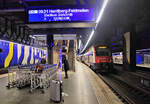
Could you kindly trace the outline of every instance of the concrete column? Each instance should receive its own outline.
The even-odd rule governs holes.
[[[48,64],[53,64],[53,44],[54,46],[53,39],[53,34],[49,34],[47,35],[47,39],[48,53],[47,57],[48,55]]]
[[[123,36],[123,66],[124,70],[129,71],[130,67],[129,64],[130,66],[130,32],[126,32]]]
[[[136,34],[135,27],[132,25],[130,29],[130,32],[126,32],[123,37],[124,37],[124,41],[123,56],[123,62],[124,70],[131,71],[136,71]]]
[[[55,49],[57,48],[53,48],[53,64],[58,64],[59,60],[59,52]]]
[[[136,71],[136,30],[134,25],[132,25],[131,28],[130,43],[130,58],[131,62],[130,63],[130,67],[131,71],[134,71],[132,72]]]
[[[71,70],[74,71],[75,71],[75,68],[74,65],[75,67],[74,62],[75,62],[74,59],[74,50],[69,50],[68,57],[69,65]]]
[[[71,70],[75,72],[75,52],[76,44],[74,40],[74,44],[73,48],[69,49],[68,56],[69,65]]]
[[[53,48],[48,48],[48,64],[53,64]]]

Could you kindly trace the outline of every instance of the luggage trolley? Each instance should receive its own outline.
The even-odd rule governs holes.
[[[48,88],[49,87],[52,80],[56,79],[57,75],[57,69],[56,64],[52,65],[44,64],[43,67],[44,65],[43,71],[39,73],[37,72],[36,71],[36,66],[35,64],[33,65],[21,65],[17,67],[12,67],[8,69],[8,86],[6,87],[10,88],[13,87],[21,88],[27,85],[30,85],[30,90],[28,91],[32,92],[35,89],[40,88],[43,93],[44,93],[44,89]]]
[[[33,92],[34,89],[39,88],[41,89],[42,93],[44,93],[44,90],[50,86],[50,83],[51,79],[56,78],[55,75],[56,77],[57,73],[56,65],[44,65],[43,71],[39,73],[35,71],[35,70],[31,72],[31,76],[30,79],[31,77],[30,82],[31,80],[30,90],[28,91]],[[55,70],[55,74],[54,72]]]
[[[18,74],[19,70],[18,67],[9,67],[8,69],[7,67],[8,73],[8,85],[5,87],[10,88],[15,87],[17,83],[17,81],[19,78],[18,79]]]
[[[44,76],[43,68],[41,72],[37,72],[36,67],[35,68],[35,69],[31,71],[30,78],[30,88],[29,92],[32,93],[34,89],[39,88],[37,87],[42,88],[43,88],[43,83],[45,79],[45,74]],[[44,65],[43,64],[43,66],[44,66]],[[43,93],[43,90],[42,91]]]
[[[19,66],[19,70],[18,75],[19,78],[17,82],[17,86],[15,87],[20,88],[21,88],[27,85],[30,85],[30,76],[33,68],[34,70],[35,66],[36,65],[25,65],[23,66]]]

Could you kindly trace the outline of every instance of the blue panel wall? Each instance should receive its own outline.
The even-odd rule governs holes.
[[[19,44],[18,43],[15,43],[14,42],[13,47],[11,45],[11,52],[12,50],[13,49],[13,53],[11,53],[12,55],[11,54],[12,58],[10,60],[10,64],[7,66],[14,66],[21,65],[24,58],[25,57],[26,57],[25,53],[26,49],[25,51],[25,45],[21,45],[21,48],[18,47]],[[9,54],[10,56],[9,50],[10,52],[9,47],[10,49],[10,43],[13,43],[13,42],[6,41],[4,40],[0,40],[0,50],[1,48],[0,55],[0,68],[4,68],[4,63],[7,64],[8,64],[7,61],[5,61],[8,56],[10,57]],[[33,52],[33,63],[35,64],[35,60],[38,60],[40,62],[41,59],[44,55],[44,51],[43,49],[35,48],[31,47],[30,45],[29,47],[29,55],[27,59],[27,64],[30,64],[30,62],[32,54]],[[35,49],[36,49],[36,52],[38,53],[35,53]],[[20,56],[17,55],[20,53]],[[33,48],[33,51],[32,53],[32,48]]]
[[[136,55],[136,64],[143,64],[144,62],[144,57],[138,53]]]
[[[22,44],[21,49],[21,56],[19,58],[19,65],[21,65],[24,57],[24,46]]]
[[[2,49],[2,52],[0,52],[0,68],[3,68],[4,67],[4,63],[7,56],[9,52],[9,42],[7,42],[0,40],[0,49]]]
[[[33,62],[35,65],[35,48],[33,48]]]
[[[27,63],[30,64],[31,57],[32,51],[30,46],[29,51],[29,56],[27,60]]]

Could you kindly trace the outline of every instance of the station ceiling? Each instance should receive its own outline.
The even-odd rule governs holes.
[[[114,42],[119,43],[117,44],[122,45],[122,37],[125,32],[130,31],[132,25],[134,25],[137,33],[138,34],[141,32],[145,31],[149,31],[150,29],[149,24],[150,26],[150,11],[149,13],[150,7],[150,1],[148,0],[144,1],[146,0],[110,0],[109,1],[106,8],[105,9],[103,16],[101,21],[97,27],[96,33],[93,38],[90,44],[97,43],[108,43],[110,44]],[[120,46],[121,47],[123,48],[124,47]]]

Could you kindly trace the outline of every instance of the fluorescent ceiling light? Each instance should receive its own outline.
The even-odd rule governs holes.
[[[35,34],[37,35],[32,35],[38,37],[44,37],[48,35],[44,34]]]
[[[29,37],[35,39],[35,37],[31,35],[29,35]]]
[[[150,51],[150,49],[141,49],[139,50],[135,50],[140,52],[141,51]]]
[[[79,40],[79,50],[81,46],[81,40]]]
[[[108,2],[108,0],[104,0],[104,2],[101,9],[97,19],[96,21],[97,25],[99,23],[101,19],[105,8]],[[89,42],[94,34],[94,30],[93,30],[86,44],[81,53],[85,50]]]
[[[104,2],[99,14],[98,19],[97,17],[96,23],[99,23],[101,19],[104,12],[104,10],[108,2],[108,0],[104,0]]]
[[[82,49],[82,53],[86,48],[91,39],[94,34],[94,30],[92,30],[91,34],[87,42],[86,43],[86,44],[83,50]]]

